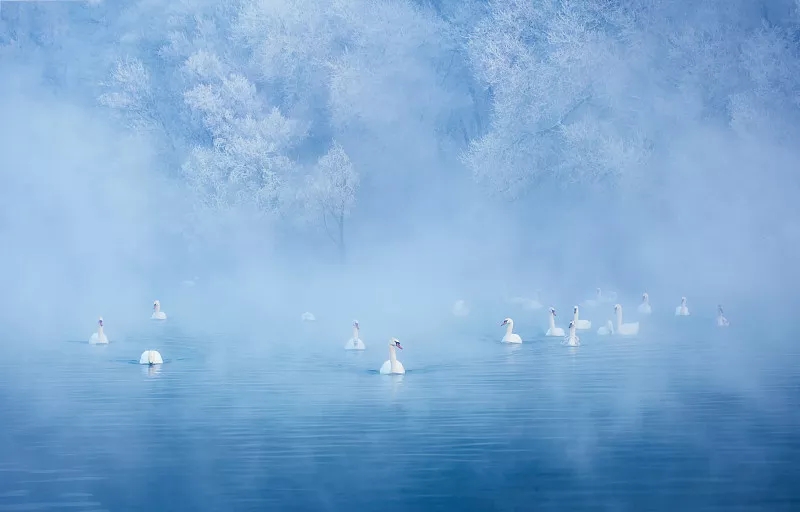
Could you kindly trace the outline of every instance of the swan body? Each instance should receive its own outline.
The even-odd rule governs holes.
[[[345,350],[365,350],[365,345],[360,338],[359,333],[360,333],[358,320],[354,320],[353,325],[353,337],[347,342],[345,346]]]
[[[100,317],[98,321],[98,328],[96,332],[91,335],[89,342],[91,344],[108,344],[109,340],[104,333],[103,326],[104,326],[102,317]]]
[[[719,305],[718,308],[718,315],[716,321],[718,327],[725,327],[729,326],[729,322],[728,320],[724,315],[723,309],[721,305]]]
[[[158,351],[154,350],[145,350],[140,357],[139,364],[142,365],[150,365],[163,364],[163,360],[161,355]]]
[[[389,349],[390,359],[384,362],[379,373],[385,375],[394,374],[400,375],[405,374],[405,370],[401,362],[396,359],[396,348],[403,349],[399,341],[395,338],[391,338],[389,345]]]
[[[689,316],[690,314],[687,305],[686,297],[682,297],[680,305],[676,308],[675,312],[675,316]]]
[[[607,320],[607,321],[606,325],[602,326],[598,329],[597,334],[602,336],[615,334],[614,328],[613,324],[611,320]]]
[[[572,322],[575,324],[575,328],[580,330],[584,330],[591,329],[591,321],[583,319],[579,319],[579,309],[577,305],[573,308],[573,318]]]
[[[503,326],[503,325],[507,326],[506,332],[504,336],[501,341],[504,343],[513,343],[518,344],[522,343],[521,337],[517,334],[513,332],[513,327],[514,323],[511,318],[507,318],[499,325]]]
[[[634,335],[638,334],[639,328],[639,322],[631,323],[622,323],[622,307],[620,304],[616,304],[614,308],[616,315],[616,333],[620,335]]]
[[[638,307],[638,311],[640,314],[647,315],[651,314],[651,306],[649,302],[649,294],[645,292],[642,296],[642,303]]]
[[[546,333],[546,336],[560,337],[564,337],[565,335],[563,328],[557,327],[555,326],[555,322],[556,310],[551,306],[548,311],[549,319],[549,327]]]
[[[464,300],[457,300],[453,306],[452,311],[453,315],[460,317],[465,317],[469,315],[469,308]]]
[[[165,313],[160,310],[160,302],[159,300],[155,300],[153,304],[153,312],[151,316],[151,319],[160,320],[165,320],[167,317]]]
[[[301,320],[304,321],[315,321],[315,317],[312,313],[308,312],[304,312],[301,316]]]
[[[574,320],[570,322],[568,332],[570,333],[566,336],[565,336],[563,344],[570,346],[580,346],[580,338],[576,334],[576,326]]]

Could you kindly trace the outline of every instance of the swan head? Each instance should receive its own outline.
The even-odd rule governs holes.
[[[402,350],[403,348],[400,343],[396,338],[391,338],[389,343],[389,347],[398,348]]]
[[[505,318],[501,324],[499,325],[504,326],[513,323],[513,320],[510,318]]]
[[[153,303],[153,309],[155,310],[159,308],[160,308],[160,302],[159,300],[155,300]]]
[[[101,328],[103,325],[103,319],[101,316],[98,320],[98,324]]]
[[[356,320],[354,320],[352,325],[353,325],[354,328],[359,329],[359,322]]]
[[[553,316],[557,316],[556,313],[556,311],[554,307],[550,307],[549,310],[549,311]]]
[[[578,306],[576,306],[578,305],[574,306],[573,311],[574,313],[578,313]]]
[[[685,305],[686,303],[686,299],[687,301],[686,297],[682,297],[681,300],[681,305]]]
[[[601,290],[602,289],[598,287],[597,289],[596,287],[596,296],[599,297],[602,295]]]
[[[723,307],[720,305],[718,305],[718,312],[721,316],[723,313]]]
[[[617,312],[621,311],[622,307],[620,304],[615,304],[614,307],[614,311]]]
[[[647,302],[649,298],[649,295],[646,291],[642,296],[643,302]]]
[[[573,329],[575,325],[574,321],[570,321],[568,327],[570,330]]]

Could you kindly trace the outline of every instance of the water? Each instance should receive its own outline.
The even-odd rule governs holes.
[[[732,327],[727,333],[706,327],[713,321],[691,318],[679,326],[669,317],[660,328],[645,325],[638,340],[610,339],[582,333],[582,347],[564,347],[555,339],[537,338],[536,329],[520,332],[526,343],[517,347],[498,344],[503,329],[453,341],[402,339],[405,349],[398,354],[410,372],[404,376],[380,376],[375,371],[387,357],[386,342],[364,336],[368,351],[349,354],[340,349],[349,334],[347,321],[337,337],[306,329],[302,342],[288,343],[268,338],[244,341],[222,335],[188,336],[174,322],[115,341],[112,325],[106,325],[112,345],[93,347],[80,340],[18,346],[19,355],[0,361],[0,511],[47,510],[316,510],[607,510],[611,511],[678,510],[797,510],[800,505],[800,407],[796,366],[798,351],[791,343],[780,344],[780,350],[765,350],[766,341]],[[143,349],[159,347],[167,362],[159,371],[134,364]]]

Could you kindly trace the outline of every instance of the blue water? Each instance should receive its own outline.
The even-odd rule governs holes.
[[[712,320],[691,318],[679,325],[670,317],[660,326],[646,325],[638,339],[602,338],[582,333],[583,346],[572,349],[538,336],[538,327],[520,331],[527,343],[515,347],[498,344],[503,329],[460,338],[404,339],[400,358],[410,372],[401,377],[380,376],[375,371],[387,357],[386,342],[364,337],[369,350],[350,354],[341,349],[350,329],[334,334],[306,330],[290,343],[269,337],[245,341],[224,335],[189,336],[174,321],[117,339],[107,320],[111,346],[90,346],[82,339],[20,345],[16,355],[0,360],[0,512],[30,510],[120,511],[127,510],[217,511],[240,510],[468,510],[491,511],[544,510],[672,511],[679,510],[800,510],[800,381],[795,370],[800,351],[789,342],[767,351],[768,342],[733,326],[726,332],[710,327]],[[158,347],[167,361],[159,370],[134,364],[141,350]]]

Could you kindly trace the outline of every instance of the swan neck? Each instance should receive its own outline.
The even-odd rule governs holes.
[[[353,329],[353,338],[354,340],[358,340],[359,338],[359,328],[354,326]]]
[[[97,331],[99,336],[102,336],[104,332],[103,330],[103,326],[99,326]]]
[[[552,312],[549,315],[549,327],[551,328],[555,328],[555,325],[554,316]]]
[[[389,349],[390,360],[392,367],[392,369],[395,365],[397,360],[396,357],[396,350],[394,346],[390,346]]]
[[[616,314],[617,324],[618,328],[622,323],[622,312],[621,308],[618,308]]]
[[[579,314],[578,310],[574,310],[573,319],[574,322],[577,322],[579,318]]]
[[[512,334],[513,328],[513,321],[509,321],[507,324],[506,334],[508,335]]]

